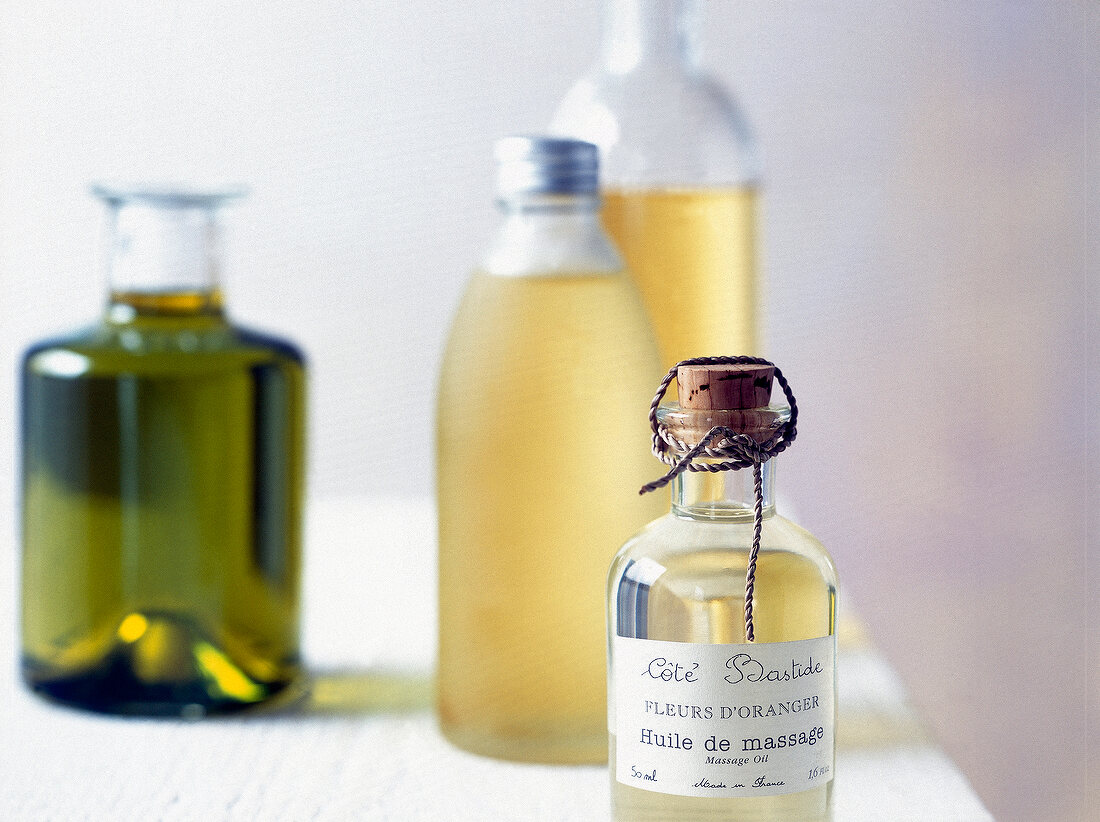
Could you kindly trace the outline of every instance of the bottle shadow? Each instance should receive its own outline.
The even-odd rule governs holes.
[[[402,713],[417,713],[432,710],[434,702],[435,684],[431,673],[424,671],[336,669],[309,671],[303,682],[262,712],[265,717],[289,719],[307,717],[356,717]]]

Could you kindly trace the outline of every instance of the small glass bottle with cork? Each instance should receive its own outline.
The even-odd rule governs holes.
[[[672,483],[672,510],[625,543],[611,566],[608,591],[610,763],[615,820],[799,820],[827,818],[834,762],[836,570],[827,551],[812,535],[775,512],[773,457],[795,440],[797,412],[794,396],[780,370],[751,356],[690,359],[674,367],[661,385],[650,409],[655,452],[673,468],[643,492]],[[773,376],[782,384],[789,406],[770,405]],[[659,404],[673,377],[677,378],[679,402]]]

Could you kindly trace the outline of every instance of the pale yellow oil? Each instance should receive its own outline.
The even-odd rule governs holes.
[[[634,276],[655,329],[664,369],[684,359],[700,356],[759,354],[758,306],[759,302],[755,241],[755,190],[747,187],[693,189],[610,189],[603,193],[602,221]]]
[[[671,514],[654,523],[621,551],[613,566],[610,579],[609,614],[610,628],[621,636],[696,643],[745,643],[745,577],[752,527],[751,511],[722,522],[709,521]],[[781,642],[835,635],[836,575],[831,560],[814,536],[774,513],[765,519],[755,581],[754,620],[755,642]],[[779,822],[828,819],[831,782],[811,790],[788,795],[734,798],[684,797],[642,790],[618,782],[610,769],[614,822],[696,822],[724,820]],[[615,758],[615,737],[612,732],[610,757]],[[645,608],[634,608],[631,603],[643,603]]]
[[[438,404],[438,461],[440,621],[438,695],[441,728],[448,738],[467,750],[508,759],[551,762],[604,762],[607,749],[604,605],[606,570],[618,545],[667,505],[656,495],[639,496],[637,491],[660,467],[647,452],[649,434],[644,412],[661,369],[637,290],[625,275],[604,273],[514,277],[477,273],[469,285],[453,326],[443,365]]]

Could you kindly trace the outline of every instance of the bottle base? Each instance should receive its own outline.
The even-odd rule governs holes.
[[[283,675],[262,679],[250,674],[227,652],[186,620],[163,614],[134,614],[127,616],[115,632],[114,641],[91,662],[61,667],[25,655],[22,665],[23,680],[31,691],[51,702],[76,709],[106,714],[151,717],[197,718],[235,713],[260,706],[291,701],[302,691],[297,667],[283,665],[281,671],[268,661],[259,662]]]
[[[830,796],[831,782],[824,786],[799,793],[773,796],[718,799],[678,796],[641,790],[619,784],[612,776],[612,819],[616,822],[743,822],[827,822],[832,819]]]
[[[169,687],[153,687],[143,686],[140,694],[128,693],[132,679],[98,672],[90,675],[44,681],[33,681],[29,676],[24,679],[32,692],[50,702],[68,708],[110,715],[152,718],[171,718],[194,719],[258,710],[260,706],[269,707],[276,701],[280,704],[295,699],[293,681],[271,685],[258,700],[247,702],[211,697],[203,688],[203,683],[180,683]]]

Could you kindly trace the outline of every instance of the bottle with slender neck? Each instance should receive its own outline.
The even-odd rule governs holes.
[[[619,75],[625,75],[637,70],[650,73],[660,73],[675,77],[691,63],[687,60],[692,44],[685,38],[688,33],[683,14],[683,3],[675,0],[661,0],[657,2],[639,2],[635,0],[608,0],[604,4],[604,23],[602,35],[600,60],[606,70]]]
[[[285,341],[237,327],[225,316],[219,282],[220,210],[240,191],[202,192],[175,189],[95,187],[108,209],[105,263],[109,288],[105,317],[89,330],[33,346],[24,357],[22,393],[22,634],[24,679],[36,693],[75,707],[111,713],[197,716],[239,710],[284,692],[298,677],[298,608],[304,437],[304,360],[296,348]]]
[[[603,762],[606,758],[606,694],[602,575],[616,544],[657,513],[653,502],[630,493],[645,476],[648,460],[635,454],[607,470],[607,449],[623,437],[645,437],[644,426],[633,412],[658,366],[655,344],[638,295],[598,222],[596,147],[579,141],[520,137],[497,143],[499,197],[505,219],[484,260],[468,284],[451,328],[440,376],[437,413],[437,488],[439,519],[439,719],[445,737],[466,750],[506,759],[548,762]]]
[[[615,820],[818,820],[827,818],[834,751],[836,573],[830,555],[813,536],[776,513],[773,492],[775,458],[761,463],[759,496],[753,470],[683,471],[672,480],[672,510],[628,541],[612,563],[608,587],[610,764]],[[680,459],[718,425],[762,443],[768,442],[790,419],[790,408],[767,404],[772,380],[767,366],[680,366],[679,401],[660,406],[656,417],[675,458]],[[755,508],[760,503],[759,553],[753,555]],[[694,461],[718,468],[729,464],[721,456],[703,456]],[[721,394],[721,383],[754,383],[743,391]]]
[[[752,353],[760,348],[755,233],[755,203],[759,166],[754,141],[734,101],[700,69],[694,46],[696,5],[682,0],[605,0],[602,51],[594,69],[569,92],[552,119],[551,132],[586,139],[599,145],[604,169],[604,224],[637,282],[654,325],[665,368],[687,357],[737,350]]]

